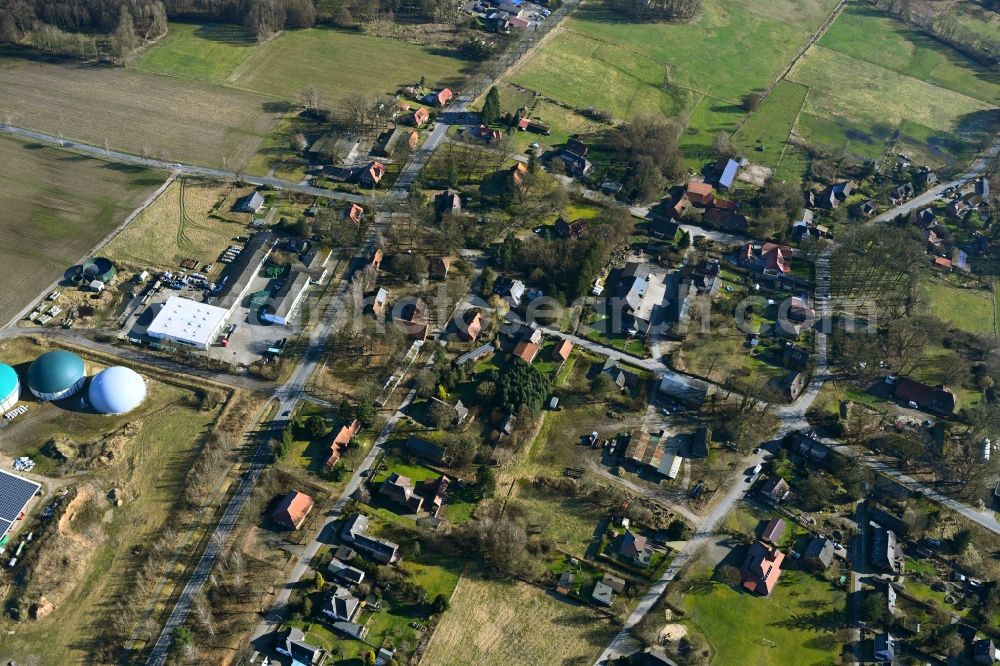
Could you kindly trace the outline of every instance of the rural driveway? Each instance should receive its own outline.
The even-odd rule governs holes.
[[[263,185],[318,197],[369,205],[372,197],[361,195],[341,192],[288,181],[269,176],[259,177],[201,166],[181,164],[143,157],[65,139],[55,136],[7,124],[6,129],[12,135],[31,140],[58,146],[101,159],[151,168],[166,170],[177,174],[229,181],[239,180],[259,186]]]

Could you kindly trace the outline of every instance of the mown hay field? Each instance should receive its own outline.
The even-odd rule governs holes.
[[[215,83],[221,82],[232,73],[235,68],[253,52],[257,45],[256,41],[239,25],[209,23],[203,24],[169,23],[167,35],[136,58],[129,66],[141,71]]]
[[[183,259],[192,258],[203,264],[216,262],[220,254],[233,242],[233,238],[245,232],[245,224],[226,221],[210,216],[217,204],[224,199],[231,202],[234,198],[232,187],[189,180],[180,180],[173,183],[148,207],[144,210],[100,252],[115,261],[131,264],[138,269],[153,268],[176,270]]]
[[[273,128],[281,111],[270,98],[199,82],[111,67],[60,65],[6,57],[0,59],[0,108],[13,115],[13,124],[99,146],[108,142],[111,148],[137,154],[146,149],[169,160],[238,170],[256,152],[262,140]]]
[[[674,116],[692,106],[697,95],[691,91],[666,84],[666,69],[663,64],[643,55],[572,32],[568,31],[554,36],[512,76],[514,82],[577,108],[593,108],[610,114],[617,118],[629,119],[641,112]]]
[[[4,323],[33,301],[47,285],[58,279],[106,236],[163,181],[163,175],[139,168],[122,166],[0,136],[0,162],[4,169],[4,185],[0,190],[0,235],[0,258],[6,273],[0,293],[0,322]]]
[[[867,3],[856,3],[850,5],[819,41],[820,46],[852,57],[995,105],[1000,103],[1000,72],[993,71],[968,59],[958,52],[898,21],[872,9]],[[1000,31],[1000,17],[994,22]]]
[[[989,114],[984,113],[996,107],[987,102],[878,66],[820,46],[814,46],[790,73],[789,79],[809,88],[805,109],[817,116],[842,116],[863,121],[867,120],[898,126],[905,120],[910,120],[934,129],[961,135],[974,135],[985,129],[983,122]]]
[[[619,50],[643,55],[660,65],[666,83],[704,93],[731,102],[737,102],[749,91],[762,88],[777,77],[799,47],[805,43],[811,31],[819,26],[836,4],[831,0],[804,3],[791,1],[765,3],[746,0],[731,2],[705,1],[701,14],[692,23],[630,23],[609,12],[600,3],[584,6],[567,23],[568,30],[600,43],[612,45]],[[590,82],[590,88],[599,88],[603,82],[599,79]]]
[[[573,605],[547,591],[521,583],[501,583],[463,576],[455,590],[450,608],[437,627],[421,662],[425,666],[464,666],[471,663],[480,666],[508,666],[514,664],[541,664],[592,663],[616,633],[615,629],[590,607]]]
[[[427,86],[459,86],[469,63],[427,47],[392,39],[327,29],[311,29],[285,32],[255,50],[225,81],[226,85],[246,90],[297,101],[308,87],[315,86],[320,92],[322,105],[335,109],[346,96],[353,94],[395,93],[399,86],[417,83],[423,75]]]

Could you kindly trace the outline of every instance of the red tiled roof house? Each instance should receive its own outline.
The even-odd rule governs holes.
[[[281,526],[294,530],[299,529],[314,506],[314,501],[309,495],[293,490],[281,500],[272,514],[272,519]]]
[[[769,595],[773,590],[781,574],[781,566],[786,555],[775,547],[770,547],[757,540],[749,548],[741,570],[743,578],[742,586],[749,591],[765,596]]]

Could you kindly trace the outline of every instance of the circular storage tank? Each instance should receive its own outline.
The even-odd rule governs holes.
[[[8,365],[0,364],[0,413],[6,412],[13,408],[19,399],[20,393],[20,387],[18,375],[14,369]]]
[[[91,404],[96,411],[105,414],[122,414],[134,410],[145,398],[146,386],[142,377],[131,369],[119,366],[104,369],[92,379],[89,389],[88,396]]]
[[[29,368],[28,375],[28,386],[31,392],[38,398],[42,400],[58,400],[71,396],[80,390],[86,379],[84,364],[81,358],[70,352],[62,350],[58,350],[45,353],[33,362]]]
[[[116,270],[112,261],[103,257],[97,257],[83,264],[82,271],[82,278],[87,282],[98,280],[104,282],[110,281],[116,274]]]

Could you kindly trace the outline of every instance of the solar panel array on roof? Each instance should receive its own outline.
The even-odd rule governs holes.
[[[0,536],[6,533],[21,514],[30,500],[40,488],[39,484],[0,470]]]

